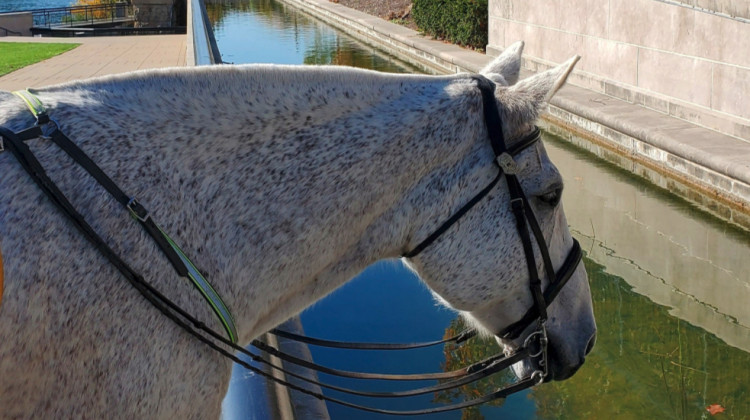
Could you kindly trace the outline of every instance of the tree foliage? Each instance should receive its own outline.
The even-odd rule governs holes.
[[[445,344],[443,352],[446,360],[441,367],[444,372],[448,372],[460,369],[491,356],[502,352],[495,340],[487,337],[478,336],[460,345],[451,342]],[[474,382],[458,387],[437,392],[434,397],[434,402],[446,404],[459,401],[472,400],[490,394],[499,388],[514,382],[514,376],[509,370],[505,370],[482,380]],[[462,317],[457,317],[446,330],[444,338],[452,337],[467,329],[467,325]],[[480,420],[484,419],[478,406],[462,409],[462,420]],[[497,406],[502,404],[504,400],[496,400],[488,404]]]

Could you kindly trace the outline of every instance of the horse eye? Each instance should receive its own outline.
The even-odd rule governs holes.
[[[559,187],[551,192],[538,196],[537,197],[540,201],[552,207],[556,207],[559,204],[562,197],[562,187]]]

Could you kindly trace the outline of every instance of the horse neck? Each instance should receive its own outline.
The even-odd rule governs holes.
[[[444,218],[449,203],[464,194],[455,188],[455,179],[473,164],[468,157],[477,151],[473,139],[484,138],[478,94],[467,96],[468,82],[441,78],[395,76],[341,69],[309,70],[260,66],[203,70],[174,75],[174,80],[144,80],[120,92],[119,102],[140,104],[136,125],[148,128],[160,122],[154,115],[164,114],[165,102],[144,99],[156,88],[163,92],[171,123],[165,134],[150,132],[140,153],[157,155],[162,174],[157,185],[144,185],[136,189],[171,202],[153,204],[171,209],[159,217],[166,230],[177,229],[184,248],[199,254],[198,264],[225,298],[237,321],[241,340],[247,341],[272,328],[334,290],[376,260],[400,256],[417,238],[425,236],[423,221]]]

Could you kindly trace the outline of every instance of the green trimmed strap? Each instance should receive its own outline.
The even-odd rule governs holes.
[[[46,109],[41,101],[28,89],[11,92],[15,95],[22,99],[37,120],[39,124],[44,124],[48,121],[47,116]]]
[[[128,209],[133,217],[140,221],[142,225],[168,258],[180,276],[189,278],[209,304],[221,322],[231,341],[237,344],[238,338],[236,326],[232,315],[220,296],[180,248],[149,216],[147,210],[138,204],[135,199],[131,199],[80,149],[58,129],[51,135],[51,139],[85,169],[111,194]],[[29,89],[11,92],[22,99],[37,120],[36,129],[50,121],[43,104]]]
[[[207,280],[184,253],[178,245],[159,227],[160,232],[180,258],[187,269],[189,278],[204,297],[220,320],[230,339],[234,343],[238,342],[236,326],[232,315],[224,302],[219,295]]]

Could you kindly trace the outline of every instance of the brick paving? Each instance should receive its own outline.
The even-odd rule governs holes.
[[[32,87],[41,87],[74,80],[145,69],[180,66],[186,66],[187,37],[183,35],[143,35],[139,36],[67,38],[7,37],[1,37],[0,42],[69,42],[82,44],[75,49],[0,77],[0,90],[10,91]]]

